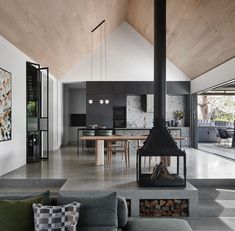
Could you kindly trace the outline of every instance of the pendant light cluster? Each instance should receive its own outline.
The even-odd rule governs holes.
[[[108,80],[107,75],[107,53],[106,34],[106,21],[104,20],[101,22],[91,31],[92,35],[92,45],[91,64],[91,81],[95,80],[94,79],[94,74],[99,75],[99,80],[102,81],[106,81]],[[98,70],[95,74],[93,71],[94,61],[94,34],[96,31],[96,35],[99,36],[100,40],[100,48],[99,61],[100,71],[98,74]],[[107,99],[101,99],[97,101],[92,99],[88,99],[88,104],[98,103],[102,105],[105,104],[109,104],[111,100]],[[100,34],[97,34],[97,30],[99,30],[98,33]],[[103,42],[104,39],[104,44]]]
[[[110,103],[109,99],[104,99],[106,100],[100,99],[99,101],[95,101],[91,99],[89,99],[88,102],[89,104],[93,104],[93,103],[97,102],[101,104],[109,104]]]

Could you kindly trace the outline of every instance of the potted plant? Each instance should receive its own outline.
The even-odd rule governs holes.
[[[184,118],[184,112],[183,112],[179,110],[175,110],[177,111],[173,112],[175,118],[175,122],[176,126],[180,126],[181,125],[181,121],[180,120]]]

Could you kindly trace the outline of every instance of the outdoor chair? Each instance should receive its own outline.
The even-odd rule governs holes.
[[[230,146],[230,140],[228,139],[232,139],[231,138],[227,131],[226,130],[226,129],[219,128],[218,131],[219,141],[219,145],[222,146]]]

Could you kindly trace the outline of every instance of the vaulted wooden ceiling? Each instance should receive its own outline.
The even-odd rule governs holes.
[[[12,43],[18,48],[34,60],[45,66],[49,66],[51,73],[57,77],[61,77],[77,64],[84,56],[90,52],[92,47],[91,42],[91,30],[99,24],[104,18],[107,21],[106,26],[107,35],[122,23],[125,19],[127,4],[127,0],[0,0],[0,34]]]
[[[153,0],[0,0],[0,34],[33,59],[43,65],[49,66],[52,73],[57,77],[61,77],[79,63],[82,58],[91,51],[91,30],[105,18],[106,20],[107,35],[125,20],[150,42],[153,44]],[[192,79],[202,74],[235,56],[235,0],[167,0],[167,56],[175,65]]]
[[[167,56],[175,65],[192,79],[202,74],[235,56],[235,0],[167,0]],[[134,27],[140,34],[153,44],[153,0],[128,0],[128,9],[126,18],[128,23]]]

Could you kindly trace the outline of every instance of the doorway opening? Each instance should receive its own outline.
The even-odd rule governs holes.
[[[194,97],[197,104],[194,103],[194,108],[196,105],[196,110],[194,112],[196,115],[196,127],[197,127],[195,136],[197,137],[196,146],[201,150],[222,156],[231,159],[235,160],[235,81],[231,81],[199,93]]]

